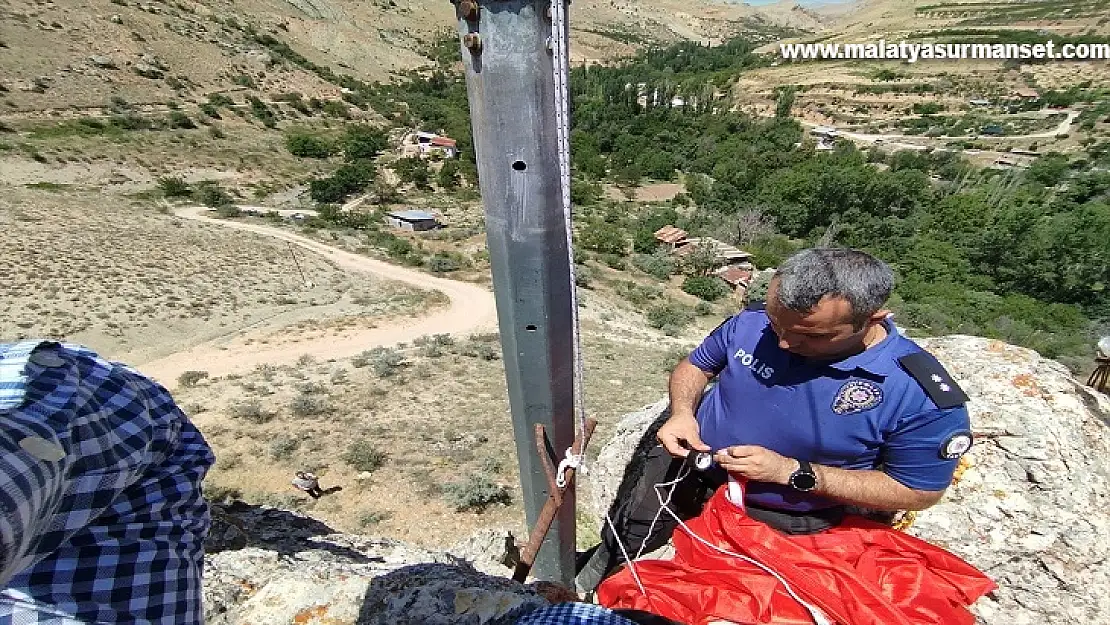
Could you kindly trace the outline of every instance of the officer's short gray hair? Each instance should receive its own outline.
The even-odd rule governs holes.
[[[813,248],[796,253],[781,264],[774,276],[778,281],[777,300],[786,308],[799,313],[810,312],[826,296],[839,297],[847,300],[851,306],[853,321],[858,330],[868,318],[882,307],[890,296],[894,283],[893,271],[886,263],[862,251],[839,248]]]

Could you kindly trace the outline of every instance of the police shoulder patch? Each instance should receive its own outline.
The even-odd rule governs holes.
[[[898,362],[923,389],[933,402],[941,409],[953,408],[963,404],[970,399],[932,354],[923,350],[900,358]]]
[[[873,408],[883,401],[883,392],[881,387],[874,382],[863,380],[851,380],[842,385],[834,398],[832,410],[835,414],[844,415],[860,412]]]
[[[939,448],[939,456],[943,459],[951,460],[960,458],[970,449],[973,443],[973,438],[971,433],[966,431],[961,431],[952,434],[946,438]]]

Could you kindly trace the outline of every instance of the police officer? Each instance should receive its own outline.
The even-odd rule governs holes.
[[[933,356],[896,331],[884,306],[893,288],[893,273],[886,264],[863,252],[845,249],[808,249],[785,260],[769,284],[766,305],[754,305],[722,323],[671,373],[669,416],[655,434],[659,444],[647,452],[640,469],[622,487],[610,515],[620,539],[632,555],[665,545],[677,523],[660,509],[654,486],[686,474],[672,493],[669,506],[681,518],[695,517],[715,490],[731,475],[746,483],[745,504],[748,515],[788,534],[817,533],[840,523],[848,510],[895,511],[924,509],[940,501],[959,459],[972,445],[965,395]],[[577,581],[581,592],[590,591],[623,562],[613,529],[605,526],[600,546],[584,556]],[[692,451],[710,452],[715,463],[708,471],[684,471],[683,462]]]

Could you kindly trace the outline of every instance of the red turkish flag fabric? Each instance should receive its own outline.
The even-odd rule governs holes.
[[[833,622],[840,625],[974,625],[976,619],[966,607],[997,587],[986,575],[951,553],[888,526],[851,515],[839,526],[813,535],[785,535],[750,517],[725,497],[726,488],[720,488],[699,516],[686,523],[692,532],[721,549],[752,558],[777,572],[803,600],[820,609]],[[676,553],[673,559],[636,562],[635,569],[648,593],[642,594],[627,566],[603,582],[597,590],[598,603],[609,608],[627,608],[648,611],[688,625],[727,621],[743,625],[756,624],[802,625],[815,623],[809,611],[788,593],[781,582],[757,566],[704,545],[679,526],[673,537]]]

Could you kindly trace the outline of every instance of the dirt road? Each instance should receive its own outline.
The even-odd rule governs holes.
[[[264,363],[278,365],[295,363],[305,353],[319,360],[350,357],[368,349],[410,341],[424,335],[442,333],[460,335],[495,330],[497,326],[493,293],[481,286],[437,277],[344,251],[274,227],[208,218],[201,214],[208,207],[186,207],[174,212],[179,217],[282,239],[322,256],[348,271],[369,273],[380,278],[401,282],[420,289],[441,291],[450,299],[450,306],[427,315],[390,322],[388,326],[344,331],[339,335],[282,344],[260,344],[250,339],[272,333],[275,328],[254,328],[200,344],[173,355],[136,365],[137,369],[170,387],[175,386],[178,375],[189,370],[207,371],[211,377],[246,371]]]
[[[875,134],[859,133],[842,130],[838,130],[839,136],[858,142],[874,143],[876,140],[883,141],[914,140],[930,142],[937,142],[958,139],[966,139],[985,138],[997,140],[1013,140],[1017,141],[1046,138],[1052,138],[1069,132],[1074,121],[1079,116],[1079,111],[1069,109],[1067,110],[1048,110],[1037,112],[1043,116],[1063,112],[1067,116],[1056,127],[1050,130],[1034,133],[1018,135],[943,136],[929,137],[922,135],[894,134]],[[806,127],[814,128],[824,125],[799,118],[799,123]],[[926,149],[926,145],[904,144],[896,144],[896,146],[911,149]]]

